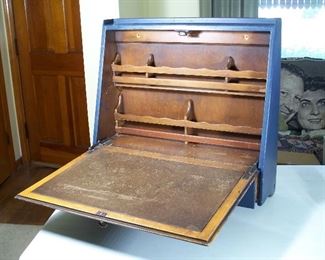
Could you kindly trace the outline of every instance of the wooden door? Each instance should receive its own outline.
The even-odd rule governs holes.
[[[86,101],[81,34],[79,6],[78,0],[27,0],[23,1],[12,1],[17,43],[17,54],[19,59],[24,106],[26,117],[26,126],[31,160],[60,164],[66,163],[86,150],[89,145],[89,134]]]
[[[11,139],[9,123],[9,119],[7,105],[5,87],[1,58],[0,54],[0,184],[9,176],[13,168],[13,153],[11,145]]]

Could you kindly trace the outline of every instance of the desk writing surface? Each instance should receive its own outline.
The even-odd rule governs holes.
[[[229,185],[234,185],[239,179],[241,174],[232,170],[218,169],[219,178],[216,180],[216,168],[196,164],[193,172],[193,164],[177,162],[154,158],[147,158],[145,153],[137,151],[135,157],[133,150],[109,147],[111,149],[105,149],[103,153],[93,152],[79,165],[34,190],[38,194],[47,194],[63,200],[74,201],[110,211],[118,212],[156,221],[167,224],[178,226],[196,231],[201,231],[229,192]]]
[[[267,201],[264,205],[253,210],[245,208],[237,207],[224,226],[219,235],[210,245],[206,247],[148,233],[142,231],[111,225],[104,229],[99,226],[97,221],[57,211],[52,215],[44,227],[27,248],[19,260],[56,259],[190,259],[300,259],[320,260],[325,258],[324,246],[325,242],[325,170],[324,166],[278,166],[278,174],[277,191],[271,199]]]
[[[163,141],[152,138],[120,136],[110,144],[101,146],[92,151],[88,152],[21,193],[19,195],[23,199],[58,209],[63,209],[76,214],[111,223],[134,227],[199,243],[205,244],[211,241],[216,231],[222,224],[225,218],[239,200],[248,185],[254,181],[257,171],[253,166],[258,157],[258,152],[228,148],[222,148],[203,145],[185,144],[181,142]]]

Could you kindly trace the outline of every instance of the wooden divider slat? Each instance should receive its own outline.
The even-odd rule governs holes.
[[[185,127],[204,130],[220,131],[227,132],[247,134],[254,135],[261,135],[261,128],[256,128],[245,126],[235,126],[227,124],[215,124],[204,122],[194,122],[186,120],[179,120],[167,118],[158,118],[150,116],[140,116],[136,115],[128,114],[115,113],[115,120],[124,121],[143,123],[152,124],[164,125],[180,127]]]
[[[116,132],[120,134],[124,134],[141,136],[148,137],[163,139],[179,141],[196,143],[214,145],[224,146],[234,148],[247,149],[252,150],[259,151],[260,147],[259,141],[245,141],[216,137],[212,137],[200,136],[180,134],[176,133],[153,130],[144,129],[127,127],[116,127]]]
[[[116,83],[115,86],[122,89],[123,88],[133,88],[137,89],[156,90],[179,91],[185,92],[213,94],[231,95],[240,96],[244,96],[260,98],[264,98],[266,94],[262,93],[242,92],[226,91],[222,90],[206,89],[201,89],[178,87],[155,86],[145,85],[128,84],[124,84]]]
[[[224,78],[227,77],[234,78],[251,79],[266,80],[266,73],[257,71],[248,70],[244,71],[222,70],[213,70],[204,68],[198,69],[188,68],[182,67],[184,68],[175,68],[163,66],[159,67],[146,66],[120,65],[112,64],[112,70],[115,72],[139,73],[148,73],[159,74],[176,75],[191,76],[214,77],[220,77]]]
[[[214,82],[208,81],[190,80],[168,79],[146,78],[137,77],[133,77],[113,76],[114,83],[133,84],[139,84],[157,86],[178,87],[189,88],[206,89],[210,89],[228,91],[246,92],[253,93],[265,93],[265,84],[248,84],[232,83]]]

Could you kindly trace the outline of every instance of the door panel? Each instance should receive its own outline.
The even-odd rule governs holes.
[[[14,16],[22,83],[25,110],[27,122],[30,151],[32,160],[60,164],[66,163],[89,148],[89,134],[86,103],[81,35],[79,7],[79,0],[26,0],[24,1],[13,1]]]
[[[39,109],[39,113],[38,117],[40,122],[42,122],[39,127],[40,134],[41,138],[41,142],[57,144],[64,144],[64,135],[63,131],[62,126],[64,126],[64,120],[62,120],[63,115],[60,113],[56,113],[58,108],[62,102],[60,102],[61,95],[58,77],[54,76],[42,75],[40,76],[35,76],[34,79],[35,92],[37,96],[37,105]]]
[[[9,121],[7,105],[5,87],[1,57],[0,54],[0,184],[9,176],[12,169],[11,165],[12,161],[13,151],[10,151],[9,145],[11,142],[10,130],[9,125]],[[11,157],[10,152],[12,152]]]

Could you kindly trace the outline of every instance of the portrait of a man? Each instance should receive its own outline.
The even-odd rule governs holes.
[[[285,66],[287,67],[282,67],[281,71],[281,75],[280,104],[280,112],[286,121],[292,117],[298,110],[300,99],[304,91],[304,82],[302,77],[303,73],[296,67],[292,66]]]
[[[294,122],[294,125],[298,125],[296,118],[298,110],[300,103],[300,99],[304,92],[304,75],[302,70],[295,66],[291,64],[282,64],[281,68],[280,95],[280,112],[279,119],[280,117],[279,126],[279,131],[286,131],[292,128],[292,122]],[[295,130],[298,127],[294,126]]]

